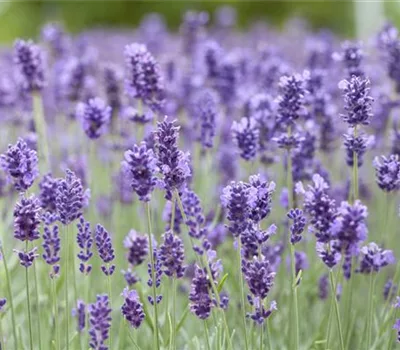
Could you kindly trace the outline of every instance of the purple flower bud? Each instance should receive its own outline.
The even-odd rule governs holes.
[[[380,269],[390,264],[395,264],[395,258],[391,250],[385,250],[381,249],[378,245],[372,242],[367,245],[361,248],[361,257],[360,266],[358,272],[362,273],[367,274],[375,272],[379,272]]]
[[[58,184],[56,196],[56,205],[60,220],[64,225],[68,225],[78,218],[82,214],[83,206],[83,201],[84,197],[83,188],[80,180],[71,170],[67,169],[65,173],[65,179],[58,180]]]
[[[161,263],[164,268],[163,272],[168,276],[175,278],[179,278],[183,277],[185,269],[183,264],[184,260],[184,248],[183,241],[179,237],[174,235],[170,230],[163,235],[163,240],[164,240],[159,249],[159,258]]]
[[[250,291],[254,297],[258,297],[263,301],[267,296],[274,283],[274,279],[276,274],[271,269],[269,261],[265,259],[259,260],[255,258],[251,261],[244,260],[242,263],[242,271]]]
[[[21,251],[14,249],[14,252],[17,253],[21,265],[26,268],[30,267],[33,263],[36,258],[40,255],[36,253],[38,248],[36,247],[35,247],[30,251]]]
[[[194,238],[200,239],[204,232],[202,229],[205,220],[201,205],[200,199],[195,192],[187,189],[183,192],[182,199],[182,204],[187,220],[186,224],[189,229],[189,235]],[[180,213],[179,207],[177,212]]]
[[[145,143],[143,141],[139,146],[135,144],[131,149],[125,152],[124,156],[124,160],[122,164],[123,168],[128,171],[131,179],[131,185],[133,190],[139,197],[140,201],[149,201],[152,193],[157,183],[157,179],[155,175],[157,169],[157,160],[152,149],[148,149]]]
[[[132,327],[136,329],[140,327],[145,317],[145,313],[144,312],[142,303],[140,301],[138,293],[134,290],[130,290],[126,287],[123,291],[122,295],[124,298],[124,303],[121,308],[122,314]]]
[[[297,208],[296,209],[292,209],[287,213],[287,217],[293,221],[293,223],[290,227],[291,237],[291,242],[293,245],[299,242],[302,238],[301,234],[304,230],[306,223],[306,219],[304,215],[303,216],[303,211]]]
[[[76,110],[76,115],[78,119],[82,122],[83,129],[87,136],[91,139],[96,139],[105,133],[108,126],[110,122],[111,116],[111,107],[107,106],[105,102],[101,99],[96,97],[96,98],[91,99],[86,103],[79,103]]]
[[[44,248],[43,258],[49,265],[53,266],[53,271],[50,275],[51,279],[58,274],[60,268],[58,263],[60,260],[61,241],[59,235],[59,229],[58,225],[54,225],[51,229],[48,225],[44,227],[43,240],[43,250]]]
[[[108,349],[106,342],[109,337],[109,333],[111,326],[111,320],[112,322],[111,313],[112,309],[110,308],[109,301],[109,297],[105,294],[101,295],[97,295],[96,302],[88,306],[90,328],[89,331],[90,338],[89,345],[92,349],[100,350],[104,350]]]
[[[1,298],[0,301],[0,312],[4,311],[4,307],[6,304],[7,300],[5,298]]]
[[[347,71],[349,77],[356,76],[362,76],[365,74],[361,68],[361,64],[364,57],[364,53],[361,47],[361,43],[356,43],[345,41],[342,45],[342,52],[333,54],[336,60],[342,61]]]
[[[1,165],[3,169],[11,178],[15,188],[18,191],[25,191],[32,186],[33,182],[39,174],[38,169],[38,159],[36,151],[29,149],[26,143],[23,139],[19,138],[15,145],[9,145],[6,153],[1,155]]]
[[[259,129],[255,119],[251,118],[243,118],[238,122],[234,121],[231,128],[233,141],[238,148],[240,152],[240,156],[247,161],[252,160],[256,157],[259,145]]]
[[[76,309],[75,307],[72,311],[72,315],[77,318],[77,331],[80,333],[84,331],[86,324],[86,305],[83,301],[79,299],[77,302]]]
[[[39,183],[39,199],[41,208],[51,213],[56,213],[56,197],[57,191],[58,179],[52,177],[51,174],[46,174]]]
[[[372,116],[372,102],[375,100],[369,95],[370,87],[370,81],[361,77],[352,76],[350,80],[342,80],[339,84],[339,88],[343,90],[344,108],[346,114],[341,114],[341,116],[346,123],[353,127],[359,125],[368,125]]]
[[[109,265],[114,259],[115,257],[110,234],[106,231],[104,227],[98,224],[95,231],[95,241],[98,252],[100,259],[107,265],[102,265],[101,268],[103,272],[107,277],[113,274],[115,269],[115,265]]]
[[[78,230],[77,237],[77,243],[80,249],[77,255],[78,259],[81,261],[79,268],[80,272],[84,274],[89,274],[92,268],[92,265],[88,264],[88,260],[89,261],[93,255],[92,249],[93,241],[92,233],[90,227],[90,223],[88,222],[81,216],[77,225]]]
[[[14,218],[14,237],[19,240],[24,241],[32,241],[36,240],[40,238],[40,233],[39,229],[40,221],[40,211],[39,202],[37,198],[33,195],[26,197],[21,195],[20,201],[16,203],[13,214]]]
[[[127,283],[128,287],[131,287],[140,280],[137,276],[132,270],[133,269],[129,268],[126,270],[122,270],[123,275],[126,283]]]
[[[325,243],[319,242],[316,243],[316,250],[318,255],[327,266],[331,269],[337,264],[338,264],[341,258],[341,254],[338,248],[339,248],[337,242],[335,241],[330,241],[329,243]]]
[[[138,234],[138,232],[132,229],[125,238],[123,243],[125,248],[128,249],[127,258],[128,262],[133,266],[140,265],[146,258],[148,254],[148,239],[146,236]]]
[[[254,310],[253,313],[246,314],[248,318],[249,317],[259,325],[263,325],[264,321],[275,311],[277,310],[277,303],[274,301],[271,302],[269,310],[268,308],[267,310],[263,304],[263,300],[258,297],[253,298],[250,296],[248,296],[248,301],[249,299],[250,304],[254,306]]]
[[[164,103],[164,94],[165,96],[163,81],[160,67],[153,56],[147,49],[145,45],[135,43],[126,46],[124,50],[126,70],[125,88],[129,96],[140,99],[153,110],[157,111],[161,109]]]
[[[14,42],[14,62],[17,67],[21,86],[23,89],[31,92],[41,90],[45,86],[44,63],[44,56],[42,51],[39,46],[35,44],[31,40],[27,41],[19,39]]]
[[[190,306],[190,311],[195,314],[198,318],[203,319],[207,319],[210,315],[213,304],[212,300],[210,296],[210,292],[211,286],[207,275],[204,270],[197,266],[196,265],[195,271],[195,275],[192,280],[190,293],[189,296]]]
[[[354,153],[358,154],[357,155],[357,163],[358,167],[361,167],[363,163],[363,157],[366,151],[368,146],[371,142],[371,138],[366,137],[363,133],[355,137],[352,133],[350,134],[345,134],[344,136],[345,138],[344,145],[346,149],[346,162],[349,167],[353,167],[354,159]]]
[[[376,174],[376,180],[378,185],[383,191],[387,192],[391,192],[400,189],[400,161],[398,155],[390,155],[389,157],[381,156],[380,160],[377,156],[374,160],[373,164],[375,168]]]
[[[270,215],[271,207],[272,194],[274,193],[276,185],[273,181],[269,182],[263,180],[259,174],[249,176],[249,183],[252,189],[252,194],[254,193],[255,198],[255,202],[252,207],[250,218],[253,222],[258,223]]]

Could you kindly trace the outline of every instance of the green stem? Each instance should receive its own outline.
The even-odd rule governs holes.
[[[264,325],[262,324],[260,328],[260,350],[263,350],[263,345],[264,339],[263,341],[264,335]]]
[[[68,226],[64,226],[64,229],[66,242],[65,251],[66,249],[65,260],[65,302],[66,306],[65,313],[65,318],[66,322],[65,329],[65,333],[66,349],[69,350],[69,315],[70,311],[69,304],[68,277],[69,273],[69,244],[70,246],[69,237],[69,233]]]
[[[42,98],[39,91],[32,94],[33,104],[33,111],[35,127],[37,135],[38,151],[39,161],[39,165],[42,175],[50,170],[50,162],[49,153],[48,140],[46,130],[46,124],[44,114]]]
[[[33,265],[34,276],[35,290],[35,295],[37,306],[37,310],[40,310],[41,308],[39,304],[39,299],[38,282],[37,273],[36,262],[34,262]],[[38,330],[38,335],[39,349],[42,349],[41,330],[41,322],[40,313],[38,313],[37,322],[39,323],[37,324]]]
[[[158,326],[159,326],[158,321],[158,309],[156,299],[157,299],[156,290],[155,274],[154,267],[154,257],[152,239],[152,233],[150,207],[150,202],[147,202],[147,212],[148,230],[148,234],[150,253],[151,269],[152,285],[152,289],[154,308],[154,319],[155,325],[154,329],[155,337],[155,341],[156,349],[160,349],[159,333]]]
[[[370,349],[371,340],[372,332],[372,328],[373,308],[373,304],[374,284],[375,276],[373,272],[370,273],[369,294],[368,309],[367,330],[367,349]]]
[[[237,239],[238,244],[237,249],[237,257],[239,280],[241,299],[242,309],[241,307],[242,313],[242,320],[244,329],[245,349],[248,350],[248,339],[246,323],[246,315],[244,287],[243,277],[242,270],[241,246],[241,241],[239,236]]]
[[[272,350],[273,348],[272,349],[271,338],[271,333],[270,328],[269,321],[267,318],[266,322],[267,328],[268,345],[268,350]]]
[[[56,290],[56,286],[55,277],[52,277],[51,279],[52,289],[53,299],[54,315],[54,319],[56,338],[56,348],[59,350],[60,350],[60,343],[61,345],[60,336],[60,331],[58,322],[59,322],[58,308],[57,295]]]
[[[359,195],[358,190],[359,192],[358,177],[358,157],[357,153],[353,151],[353,203],[357,198],[358,200]],[[357,136],[357,126],[355,126],[353,132],[354,138],[358,137]]]
[[[171,343],[172,345],[172,349],[176,349],[176,278],[174,275],[172,278],[172,339]]]
[[[329,310],[328,321],[327,329],[327,333],[326,340],[327,338],[326,345],[326,350],[330,349],[330,343],[331,329],[331,325],[332,315],[334,307],[333,299],[331,298],[330,306]]]
[[[394,339],[394,337],[395,331],[394,333],[392,329],[389,330],[392,332],[390,332],[388,344],[387,350],[391,350],[392,348],[393,343]],[[394,323],[397,316],[397,308],[393,314],[392,319],[391,325],[392,324]]]
[[[128,336],[130,339],[132,343],[137,350],[141,350],[141,349],[134,339],[131,334],[130,329],[127,323],[126,322]]]
[[[111,281],[111,277],[109,274],[107,277],[108,292],[109,294],[109,300],[111,309],[112,311],[112,294]],[[112,348],[112,324],[110,321],[109,343],[109,346],[111,350]],[[109,266],[109,264],[107,264],[107,270],[110,271]]]
[[[27,305],[28,309],[28,315],[29,329],[30,349],[33,350],[33,342],[32,323],[31,312],[30,293],[29,282],[28,269],[29,268],[25,267],[26,288]],[[26,252],[28,252],[28,241],[26,241]]]
[[[344,343],[340,318],[340,314],[339,307],[336,295],[336,286],[334,282],[333,273],[332,269],[330,269],[329,274],[331,287],[332,297],[332,301],[334,304],[336,317],[337,325],[339,333],[340,344],[341,350],[344,350]]]
[[[211,348],[209,340],[209,334],[206,320],[203,320],[203,322],[205,333],[206,338],[207,350],[211,350]]]
[[[14,350],[18,350],[18,345],[17,330],[15,316],[15,312],[12,292],[11,287],[9,272],[7,262],[4,252],[3,246],[4,245],[0,244],[0,249],[3,260],[6,278],[7,291],[8,295],[8,299],[10,306],[11,311],[12,329],[14,341]]]

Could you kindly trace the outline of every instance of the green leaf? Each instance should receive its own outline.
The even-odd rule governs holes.
[[[226,280],[227,279],[229,274],[227,272],[222,278],[219,283],[217,287],[218,294],[219,293],[220,293]]]

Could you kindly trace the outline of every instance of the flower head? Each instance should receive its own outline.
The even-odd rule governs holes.
[[[80,334],[85,328],[86,324],[86,305],[83,301],[79,299],[77,302],[76,309],[75,307],[72,311],[73,317],[74,315],[77,319],[77,330]]]
[[[292,209],[287,213],[287,217],[292,220],[293,224],[290,226],[291,238],[291,242],[293,245],[299,242],[302,238],[301,234],[304,230],[306,223],[306,219],[304,215],[303,216],[303,211],[297,208],[293,209]]]
[[[133,328],[139,328],[143,321],[145,317],[145,313],[144,312],[142,303],[140,301],[138,293],[134,290],[130,290],[126,287],[123,291],[122,295],[124,299],[124,303],[121,308],[121,312],[124,317],[129,323]]]
[[[247,161],[255,158],[258,150],[259,144],[259,132],[258,125],[254,118],[243,118],[238,122],[234,121],[231,128],[233,141],[238,148],[240,153],[240,156]]]
[[[58,263],[60,260],[61,240],[59,236],[59,229],[58,225],[54,225],[51,229],[47,224],[44,228],[43,239],[43,250],[44,248],[43,258],[46,262],[48,264],[52,266],[52,272],[50,275],[51,278],[59,274],[60,267]]]
[[[395,263],[395,259],[392,250],[385,250],[381,249],[378,245],[371,241],[368,245],[361,248],[361,258],[359,272],[367,274],[374,272],[378,272],[381,268],[391,264]]]
[[[20,201],[16,203],[13,214],[14,218],[14,237],[19,240],[24,241],[33,241],[39,239],[40,235],[39,227],[40,223],[40,208],[38,199],[33,195],[29,197],[21,196]]]
[[[80,261],[79,269],[81,273],[85,274],[89,274],[92,268],[92,265],[88,264],[88,260],[89,261],[93,255],[92,249],[93,243],[93,238],[89,222],[85,221],[84,217],[81,216],[77,225],[78,230],[77,237],[77,243],[80,249],[77,256]]]
[[[90,328],[89,331],[90,339],[89,346],[93,349],[104,350],[108,349],[106,342],[109,337],[109,333],[111,326],[111,309],[109,303],[109,297],[105,294],[101,295],[97,295],[96,302],[88,305],[89,319]]]
[[[400,189],[400,161],[398,155],[390,155],[389,157],[381,156],[380,160],[377,156],[374,160],[374,165],[376,173],[376,180],[378,185],[382,190],[386,192],[391,192]]]
[[[108,232],[104,227],[98,224],[95,231],[95,241],[99,256],[105,265],[102,265],[101,268],[103,272],[106,276],[112,275],[115,269],[115,265],[109,265],[114,259],[115,257],[110,234]]]
[[[125,238],[123,243],[125,248],[128,249],[127,258],[128,262],[133,266],[141,265],[146,258],[148,254],[148,238],[145,236],[140,234],[136,231],[132,229]]]
[[[83,129],[87,136],[91,139],[97,139],[105,133],[106,129],[110,122],[111,116],[111,107],[107,106],[105,102],[101,99],[96,97],[91,99],[85,103],[79,103],[76,110],[76,114],[77,118],[82,122]]]
[[[159,252],[159,258],[161,263],[164,268],[164,272],[167,276],[172,277],[181,278],[184,274],[185,268],[183,264],[184,260],[184,247],[182,239],[174,235],[170,230],[163,235],[164,242],[160,245]]]

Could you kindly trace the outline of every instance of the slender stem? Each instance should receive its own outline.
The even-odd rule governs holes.
[[[290,249],[291,269],[291,279],[292,287],[291,285],[292,300],[294,311],[294,321],[295,343],[295,349],[299,349],[299,322],[298,301],[296,283],[295,258],[295,250],[293,246],[290,241],[290,235],[288,235],[288,241]],[[292,159],[290,149],[287,152],[287,185],[289,197],[289,209],[293,208],[293,184],[292,163]],[[288,128],[288,135],[292,134],[290,125]]]
[[[175,349],[176,349],[176,278],[174,275],[172,278],[172,342],[171,340],[172,348]]]
[[[337,325],[339,333],[340,343],[341,350],[344,350],[344,343],[340,318],[340,314],[339,307],[336,295],[336,289],[334,281],[333,273],[332,269],[330,269],[329,274],[330,279],[332,296],[331,295],[335,308],[335,310]]]
[[[28,269],[29,268],[25,267],[26,288],[27,305],[28,311],[29,333],[30,345],[30,349],[33,350],[33,340],[32,325],[31,308],[30,297],[29,278],[28,273]],[[28,252],[28,241],[26,241],[26,252]]]
[[[246,316],[245,301],[244,286],[242,270],[242,266],[241,247],[241,240],[239,236],[237,239],[238,244],[237,249],[237,257],[239,280],[240,290],[241,296],[241,300],[242,308],[241,306],[242,314],[242,320],[244,329],[245,349],[248,350],[248,339],[246,323]]]
[[[332,298],[331,299],[329,310],[328,321],[327,329],[326,342],[326,350],[330,349],[330,344],[331,328],[332,312],[333,314],[334,304],[333,306],[334,302]]]
[[[48,142],[46,130],[46,124],[44,115],[42,98],[39,91],[32,94],[33,104],[33,112],[36,132],[38,136],[37,139],[38,147],[39,163],[40,169],[42,174],[50,170],[50,163]]]
[[[39,299],[38,282],[37,273],[36,262],[34,262],[33,265],[34,276],[35,290],[35,296],[37,305],[37,309],[40,310],[41,308],[39,304]],[[40,313],[38,313],[37,322],[39,323],[37,324],[38,330],[38,335],[39,349],[42,349],[41,330],[41,326]]]
[[[368,312],[367,327],[367,349],[370,349],[371,340],[372,332],[372,328],[373,308],[373,302],[374,286],[374,282],[375,276],[373,272],[370,273],[369,294]]]
[[[152,285],[152,289],[154,308],[154,319],[155,325],[154,329],[155,337],[155,341],[156,349],[160,349],[159,333],[158,326],[158,310],[157,303],[156,286],[154,266],[154,259],[152,239],[152,233],[150,207],[150,202],[147,202],[147,212],[148,230],[148,234],[150,253],[151,269]]]
[[[205,333],[206,338],[207,350],[211,350],[211,348],[209,340],[209,334],[206,320],[203,320],[203,322]]]
[[[264,326],[265,325],[261,324],[260,329],[260,350],[263,350],[264,334]]]
[[[358,190],[359,192],[358,177],[358,155],[354,150],[353,152],[353,202],[359,197]],[[355,126],[353,132],[354,138],[358,137],[357,136],[357,126]]]
[[[66,249],[65,258],[65,302],[66,306],[65,313],[65,318],[66,322],[65,329],[65,333],[66,349],[69,350],[69,315],[70,311],[69,310],[69,293],[68,288],[69,282],[68,284],[69,266],[69,244],[70,246],[69,237],[69,233],[68,226],[64,226],[65,236],[66,242],[65,251]]]
[[[269,319],[267,319],[266,322],[267,326],[267,330],[268,344],[268,350],[272,350],[273,348],[272,349],[271,338],[271,334],[269,322]]]
[[[18,350],[18,345],[17,330],[15,316],[15,311],[14,307],[13,296],[11,288],[11,284],[8,267],[7,263],[7,259],[5,258],[3,246],[4,245],[0,244],[0,248],[1,254],[3,258],[3,262],[5,271],[6,279],[7,291],[8,295],[8,299],[10,306],[11,311],[12,329],[14,341],[14,350]]]
[[[130,329],[127,323],[125,322],[128,329],[127,331],[128,335],[128,336],[130,339],[132,343],[137,350],[141,350],[141,349],[134,339],[131,334]]]
[[[109,296],[109,300],[111,309],[112,311],[112,294],[111,281],[111,277],[108,273],[107,280],[108,290]],[[110,321],[109,343],[109,346],[111,350],[112,348],[112,324]],[[109,266],[107,266],[107,270],[110,271]]]
[[[56,286],[55,277],[54,277],[52,278],[51,279],[52,289],[53,299],[54,315],[54,319],[56,338],[56,348],[59,350],[60,350],[60,343],[61,345],[60,336],[60,331],[58,323],[59,321],[58,308],[57,295],[56,290]]]
[[[394,333],[392,329],[391,330],[389,337],[388,345],[387,350],[391,350],[392,348],[394,337]],[[393,311],[392,321],[391,324],[393,324],[397,316],[397,310],[396,308],[394,313]]]

